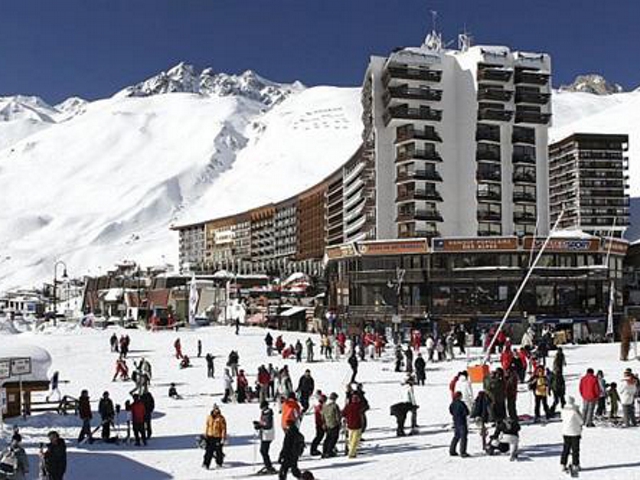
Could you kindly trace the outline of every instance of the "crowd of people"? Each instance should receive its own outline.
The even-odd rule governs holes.
[[[257,403],[255,427],[263,466],[259,474],[277,474],[283,480],[292,475],[296,478],[313,478],[313,473],[299,469],[298,463],[308,443],[310,456],[328,459],[344,453],[349,459],[357,458],[368,422],[369,400],[358,377],[360,362],[380,360],[384,357],[395,359],[394,370],[403,374],[398,380],[398,399],[376,408],[386,407],[394,419],[397,437],[420,434],[416,389],[427,386],[427,365],[452,359],[467,352],[468,334],[462,327],[458,327],[443,335],[426,335],[415,329],[403,343],[397,338],[389,340],[381,332],[369,331],[350,337],[343,332],[323,333],[316,344],[311,336],[287,344],[281,334],[266,333],[264,340],[268,362],[257,365],[244,364],[237,349],[231,350],[226,358],[222,376],[224,391],[221,404]],[[554,346],[548,331],[536,332],[530,327],[516,348],[505,331],[487,331],[480,336],[480,344],[495,366],[479,383],[474,384],[467,370],[458,371],[448,384],[449,408],[453,433],[448,453],[454,457],[468,458],[469,432],[476,426],[482,441],[482,451],[489,455],[509,454],[510,460],[518,461],[520,453],[520,439],[529,424],[550,422],[559,417],[562,424],[563,446],[560,462],[563,470],[575,473],[580,469],[580,444],[583,428],[592,428],[604,423],[624,427],[636,426],[635,404],[640,393],[638,377],[631,369],[626,369],[621,380],[608,382],[602,370],[588,368],[579,383],[580,408],[576,399],[567,393],[565,374],[567,359],[562,348]],[[101,430],[99,441],[110,443],[124,441],[120,434],[126,425],[125,440],[143,448],[152,437],[152,423],[155,401],[151,393],[152,365],[143,357],[133,362],[131,376],[127,363],[130,341],[127,335],[110,337],[110,350],[117,355],[114,381],[134,382],[123,409],[111,399],[110,391],[104,391],[98,403],[96,426],[88,390],[83,390],[78,399],[78,415],[82,423],[77,444],[94,443],[97,430]],[[221,406],[215,404],[206,418],[201,444],[204,451],[202,468],[223,467],[229,429]],[[42,451],[43,468],[53,480],[62,479],[66,468],[66,442],[55,432],[51,432],[49,445]],[[345,391],[325,392],[313,377],[312,368],[318,361],[335,362],[343,360]],[[18,432],[0,459],[0,476],[3,462],[12,464],[16,472],[12,478],[25,477],[30,468],[24,456]],[[181,339],[174,340],[172,355],[180,368],[188,368],[189,357],[183,352]],[[314,438],[305,439],[299,427],[306,415],[313,421]],[[287,360],[307,363],[303,375],[293,379]],[[531,412],[518,412],[518,395],[531,395]],[[215,378],[214,354],[208,353],[204,356],[208,378]],[[281,450],[274,455],[270,447],[279,434],[283,439]],[[177,400],[183,399],[172,382],[167,397]],[[196,357],[202,357],[202,342],[198,339]]]

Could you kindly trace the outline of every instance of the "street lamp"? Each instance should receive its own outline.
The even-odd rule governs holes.
[[[63,266],[62,280],[65,281],[68,279],[67,268],[66,263],[60,260],[54,264],[54,269],[53,292],[53,325],[56,326],[57,304],[57,274],[59,266]]]

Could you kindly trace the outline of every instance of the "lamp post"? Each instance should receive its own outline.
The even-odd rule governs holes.
[[[66,264],[60,260],[54,264],[54,269],[53,292],[53,325],[56,326],[57,322],[56,318],[57,312],[57,272],[59,266],[63,266],[63,270],[62,279],[67,280],[68,279],[67,268]]]

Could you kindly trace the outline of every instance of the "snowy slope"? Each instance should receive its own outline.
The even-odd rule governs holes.
[[[339,395],[338,404],[342,406],[350,369],[343,356],[340,362],[320,360],[310,364],[266,356],[262,329],[243,329],[238,337],[230,327],[211,327],[190,331],[149,333],[137,330],[117,331],[131,336],[130,366],[142,356],[151,361],[153,374],[151,389],[156,405],[153,424],[154,435],[147,446],[96,444],[75,446],[80,424],[78,417],[43,414],[10,420],[10,424],[20,426],[34,472],[37,465],[37,446],[51,429],[57,429],[68,443],[68,480],[106,479],[179,480],[250,478],[260,464],[252,421],[259,418],[258,404],[222,404],[223,383],[221,377],[226,358],[231,348],[238,351],[241,365],[253,386],[258,365],[272,363],[277,367],[288,366],[295,386],[306,368],[310,368],[316,387],[326,393],[335,392]],[[361,361],[357,379],[362,382],[371,408],[368,413],[368,426],[357,459],[346,459],[341,435],[338,458],[324,459],[310,456],[308,444],[300,463],[301,469],[310,469],[319,480],[336,480],[523,479],[570,478],[560,473],[559,458],[562,447],[561,424],[556,420],[546,424],[522,424],[519,461],[511,463],[506,455],[491,457],[483,454],[478,427],[471,423],[468,450],[472,457],[465,459],[449,457],[448,448],[452,436],[448,385],[454,375],[468,366],[465,356],[450,362],[428,364],[426,386],[416,387],[419,434],[396,439],[394,418],[389,415],[390,405],[407,399],[402,384],[406,374],[393,372],[393,349],[389,347],[382,361]],[[94,413],[102,392],[108,390],[114,403],[123,405],[134,385],[130,382],[111,382],[116,355],[109,352],[109,337],[114,330],[98,331],[83,329],[65,331],[61,328],[43,334],[29,333],[10,336],[12,344],[31,343],[49,349],[53,362],[50,372],[60,371],[61,393],[77,397],[81,389],[88,389]],[[581,478],[599,480],[630,480],[638,478],[638,460],[635,454],[640,446],[639,429],[597,427],[583,430],[581,446]],[[619,383],[625,367],[637,368],[637,363],[618,361],[619,344],[566,346],[566,393],[579,399],[578,381],[588,367],[603,370],[606,381]],[[227,419],[228,436],[224,469],[207,471],[201,469],[203,451],[195,447],[195,438],[203,432],[206,418],[215,402]],[[195,356],[196,340],[202,339],[203,353],[211,352],[215,357],[216,379],[206,379],[205,360]],[[525,384],[520,384],[517,405],[519,415],[533,415],[533,399]],[[180,370],[171,347],[178,335],[193,364],[192,368]],[[274,405],[276,429],[275,439],[271,447],[271,459],[277,459],[283,439],[278,410]],[[300,428],[309,443],[314,435],[314,416],[306,415]],[[183,400],[174,400],[167,397],[170,382],[175,382]],[[303,334],[283,332],[287,344],[308,338]],[[317,359],[319,339],[314,335]],[[124,411],[119,417],[120,424],[124,424]],[[93,425],[98,425],[95,412]]]
[[[177,236],[168,229],[169,225],[203,220],[248,209],[267,202],[281,200],[311,186],[343,164],[359,146],[361,130],[359,88],[305,87],[299,83],[278,84],[249,71],[239,75],[216,73],[182,63],[167,71],[122,90],[111,98],[89,103],[74,96],[53,108],[37,97],[0,97],[0,289],[38,284],[50,276],[55,258],[66,260],[72,275],[81,275],[124,258],[156,263],[165,258],[174,263],[177,255]],[[599,95],[577,92],[555,92],[553,103],[554,116],[551,136],[556,139],[574,131],[601,131],[631,134],[631,159],[640,154],[640,92]],[[640,173],[631,160],[631,195],[640,195]]]
[[[111,98],[87,104],[73,99],[51,110],[52,120],[46,129],[36,132],[0,151],[0,288],[38,284],[51,276],[54,260],[60,258],[67,262],[71,275],[82,275],[125,259],[135,259],[147,264],[176,259],[176,238],[169,225],[195,218],[203,220],[221,212],[228,213],[291,195],[330,173],[347,159],[358,146],[360,106],[356,90],[321,87],[306,89],[300,84],[282,85],[267,81],[249,71],[237,76],[211,74],[208,70],[196,75],[193,69],[180,65],[169,72],[122,91]],[[269,189],[262,189],[268,179]]]

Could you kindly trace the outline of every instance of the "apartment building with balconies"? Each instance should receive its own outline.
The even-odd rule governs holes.
[[[629,211],[628,140],[628,135],[576,133],[552,144],[549,149],[550,203],[551,223],[555,222],[563,209],[560,227],[570,229],[578,229],[593,235],[621,238],[629,223]]]

